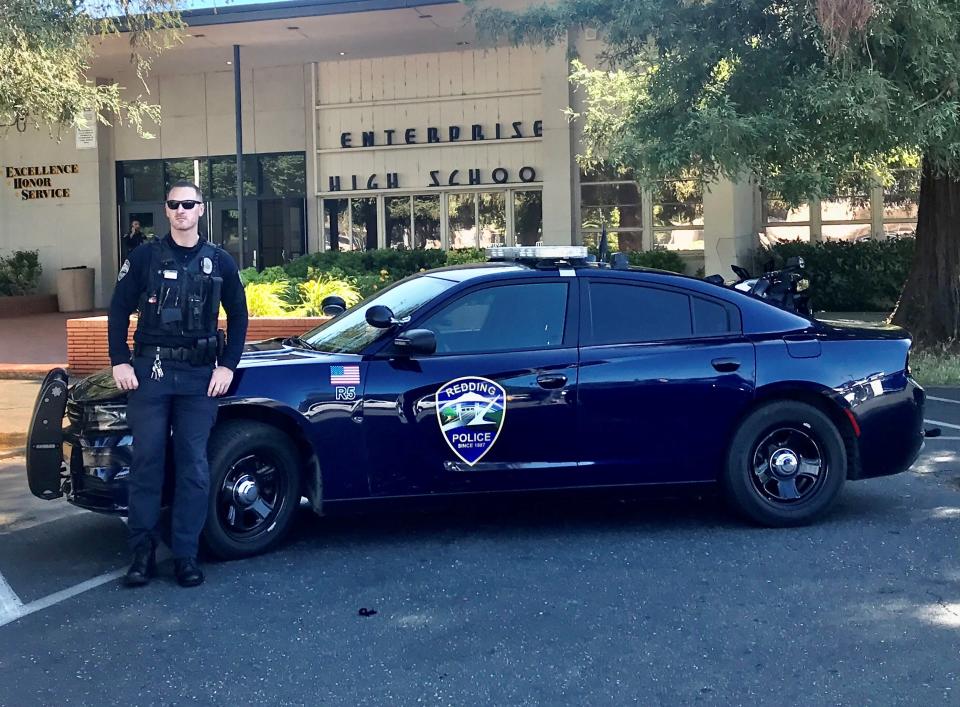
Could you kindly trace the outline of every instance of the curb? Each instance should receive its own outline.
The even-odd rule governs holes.
[[[15,458],[24,457],[26,452],[25,448],[16,448],[12,449],[0,449],[0,461],[11,459]]]
[[[67,369],[67,363],[27,364],[18,364],[0,363],[0,379],[15,380],[42,380],[50,370],[57,368]]]

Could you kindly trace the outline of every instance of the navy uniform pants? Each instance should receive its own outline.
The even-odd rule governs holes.
[[[127,420],[133,435],[132,465],[129,478],[128,525],[130,547],[135,548],[148,539],[156,544],[168,442],[172,440],[175,486],[173,505],[171,550],[175,558],[197,557],[199,536],[206,520],[210,486],[207,444],[217,412],[217,398],[206,396],[213,365],[193,366],[185,363],[165,360],[161,362],[164,375],[158,380],[151,377],[154,358],[136,357],[133,364],[139,387],[128,396]]]

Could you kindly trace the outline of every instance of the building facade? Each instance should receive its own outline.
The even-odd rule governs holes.
[[[571,54],[594,63],[602,45],[595,34],[571,33],[567,41],[551,48],[482,46],[458,2],[405,0],[299,1],[186,12],[190,29],[183,45],[160,56],[144,85],[132,73],[123,36],[99,41],[93,75],[160,105],[163,119],[143,136],[128,125],[63,128],[57,133],[7,128],[0,138],[0,168],[5,176],[0,198],[0,254],[19,249],[38,250],[44,270],[42,289],[52,291],[58,269],[83,265],[96,268],[96,305],[104,307],[129,244],[124,238],[135,221],[149,237],[168,230],[161,201],[169,184],[183,177],[201,184],[207,207],[201,230],[230,251],[245,268],[280,265],[306,253],[329,249],[486,247],[490,245],[595,243],[605,226],[615,247],[629,249],[671,248],[681,253],[689,272],[724,272],[753,252],[760,232],[783,238],[877,237],[911,228],[916,216],[912,177],[907,173],[898,190],[877,190],[861,199],[824,200],[789,212],[746,181],[709,184],[679,179],[643,190],[626,175],[603,169],[588,173],[577,166],[578,123],[567,115],[582,106],[568,79]],[[236,188],[236,127],[240,123],[243,147],[243,234]],[[234,45],[240,46],[240,121],[235,112]]]

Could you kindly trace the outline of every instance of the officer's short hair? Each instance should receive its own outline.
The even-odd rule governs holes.
[[[176,188],[190,188],[194,190],[197,196],[197,201],[203,201],[203,195],[199,186],[188,180],[178,180],[172,184],[168,190],[167,194],[168,198],[171,191]]]

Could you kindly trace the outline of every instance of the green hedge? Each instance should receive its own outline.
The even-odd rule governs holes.
[[[37,250],[29,251],[14,251],[10,256],[0,256],[0,296],[11,296],[35,294],[38,288],[42,268]]]
[[[883,240],[867,240],[859,242],[833,241],[814,243],[792,241],[780,243],[768,248],[762,248],[757,255],[757,262],[761,267],[772,259],[775,268],[782,267],[787,259],[794,256],[804,257],[813,308],[818,311],[866,311],[889,312],[895,305],[909,273],[916,239],[908,237]]]

